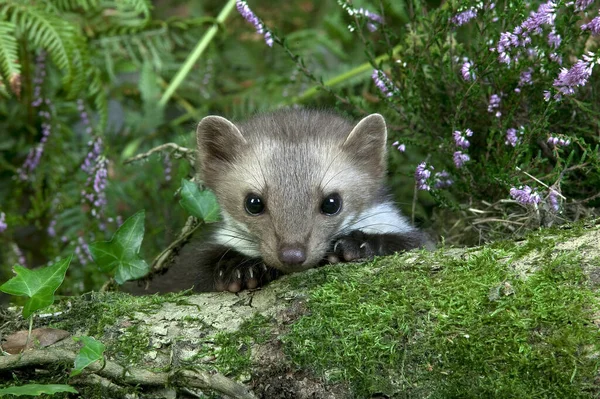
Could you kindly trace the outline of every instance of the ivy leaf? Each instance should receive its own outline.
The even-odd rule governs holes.
[[[182,184],[180,205],[192,215],[205,222],[210,223],[218,221],[220,217],[220,209],[216,197],[212,191],[208,190],[200,191],[197,185],[186,179],[182,179]]]
[[[22,296],[26,296],[30,298],[25,304],[23,308],[23,317],[27,318],[34,312],[50,305],[54,302],[54,294],[63,281],[73,255],[61,260],[50,266],[31,270],[18,265],[13,266],[13,272],[17,275],[0,286],[0,290],[11,295]]]
[[[21,396],[39,396],[43,394],[51,395],[57,393],[63,392],[78,393],[78,391],[70,385],[58,384],[28,384],[20,386],[14,386],[6,388],[0,389],[0,396],[8,395]]]
[[[149,267],[147,263],[139,256],[139,252],[143,238],[144,232],[144,225],[145,211],[143,210],[133,215],[124,222],[115,233],[110,241],[103,241],[91,243],[89,246],[90,252],[96,264],[105,272],[111,272],[115,271],[115,281],[119,284],[142,277],[148,273]]]
[[[79,352],[75,360],[73,369],[70,375],[72,377],[80,374],[84,368],[97,361],[105,359],[103,355],[105,349],[105,345],[102,342],[98,341],[91,337],[87,336],[82,336],[80,337],[74,337],[74,341],[82,341],[84,345]]]

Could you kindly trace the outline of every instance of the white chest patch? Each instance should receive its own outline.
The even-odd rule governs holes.
[[[340,229],[347,233],[355,230],[359,230],[367,234],[395,234],[405,233],[416,230],[392,203],[381,203],[369,208],[364,211],[357,214],[350,215],[346,217]]]
[[[213,238],[215,243],[231,248],[235,248],[235,250],[250,257],[260,257],[259,243],[250,235],[247,227],[242,223],[236,222],[232,217],[222,210],[222,215],[224,219],[224,224],[214,233]]]

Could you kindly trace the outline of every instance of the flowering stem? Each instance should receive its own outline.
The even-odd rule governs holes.
[[[372,71],[373,66],[370,62],[366,62],[352,69],[334,77],[324,82],[323,85],[326,86],[331,87],[336,85],[363,73]],[[322,85],[316,85],[308,89],[298,96],[291,99],[290,102],[293,103],[301,102],[317,94]],[[375,58],[375,64],[386,61],[390,58],[390,54],[385,54]],[[401,44],[392,49],[392,54],[396,54],[401,48]]]
[[[163,94],[159,102],[160,107],[166,105],[170,98],[189,73],[193,66],[203,53],[218,31],[218,26],[224,23],[224,22],[234,8],[235,6],[236,0],[229,0],[217,17],[214,25],[211,26],[204,35],[192,53],[188,57]]]

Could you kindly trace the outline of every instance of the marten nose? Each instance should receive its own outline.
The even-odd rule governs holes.
[[[298,265],[303,263],[306,259],[306,253],[305,249],[301,246],[297,245],[291,245],[287,246],[281,246],[278,256],[281,263],[292,265]]]

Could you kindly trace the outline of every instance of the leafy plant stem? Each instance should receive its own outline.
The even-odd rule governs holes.
[[[159,102],[159,106],[164,106],[188,74],[193,66],[203,53],[217,33],[219,24],[222,24],[232,11],[234,7],[236,0],[229,0],[217,17],[215,24],[208,29],[192,53],[190,54],[165,91]]]
[[[336,76],[324,82],[323,85],[331,87],[341,83],[367,71],[373,67],[370,62],[366,62],[350,70]],[[298,96],[291,99],[291,103],[301,102],[314,96],[322,86],[320,85],[316,85],[308,89]],[[386,61],[390,58],[390,54],[383,54],[374,59],[376,64]],[[392,54],[396,54],[401,48],[401,44],[392,49]]]

